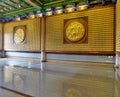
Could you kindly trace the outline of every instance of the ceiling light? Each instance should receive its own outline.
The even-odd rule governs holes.
[[[35,17],[34,13],[32,12],[31,12],[28,17],[30,19],[34,19]]]
[[[20,21],[21,19],[18,15],[15,19],[15,21]]]
[[[77,11],[81,11],[87,9],[89,5],[84,3],[83,5],[83,3],[79,3],[79,5],[78,3],[76,7]]]
[[[61,5],[60,7],[56,7],[55,10],[55,14],[59,14],[63,13],[63,7]]]
[[[51,16],[53,13],[52,8],[48,8],[44,11],[46,12],[46,16]]]
[[[34,16],[36,15],[33,14],[29,15],[30,20],[31,19],[34,19],[36,17]]]
[[[75,11],[75,6],[73,4],[69,4],[68,6],[67,4],[64,11],[67,12],[71,12]]]
[[[36,17],[42,17],[43,15],[44,14],[40,11],[37,11]]]
[[[35,16],[37,17],[42,17],[43,15],[43,13],[40,13]]]

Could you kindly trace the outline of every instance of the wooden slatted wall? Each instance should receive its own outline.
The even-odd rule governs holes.
[[[86,51],[97,52],[101,51],[110,52],[108,51],[114,52],[114,34],[115,36],[114,27],[114,5],[110,5],[106,6],[101,6],[92,8],[85,11],[71,13],[69,14],[58,15],[49,17],[46,18],[46,51],[50,52],[59,51]],[[84,17],[87,16],[88,18],[88,43],[86,44],[63,44],[63,31],[64,19],[70,19],[75,18]]]
[[[119,52],[120,52],[120,0],[117,0],[116,9],[116,51]]]
[[[4,27],[4,40],[5,38],[4,43],[4,48],[5,50],[20,51],[40,51],[40,28],[41,30],[40,25],[40,19],[33,19],[29,20],[31,19],[27,20],[28,19],[18,22],[10,22],[5,24]],[[13,29],[15,26],[19,26],[20,25],[26,25],[26,43],[24,44],[14,44],[13,41]]]

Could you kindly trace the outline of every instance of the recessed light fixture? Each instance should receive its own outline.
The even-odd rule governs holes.
[[[18,15],[15,19],[15,21],[20,21],[21,19]]]
[[[53,13],[52,8],[48,8],[45,10],[46,16],[51,16]]]
[[[89,5],[84,3],[78,3],[76,7],[76,8],[77,11],[81,11],[87,9]]]
[[[62,14],[63,12],[63,6],[58,6],[60,7],[56,7],[55,10],[54,14]]]
[[[69,4],[68,6],[67,4],[64,11],[70,13],[68,12],[72,12],[75,11],[75,7],[74,4]]]
[[[37,11],[36,17],[42,17],[43,15],[44,14],[40,11]]]
[[[35,14],[32,12],[31,12],[28,17],[30,19],[34,19],[35,18]]]

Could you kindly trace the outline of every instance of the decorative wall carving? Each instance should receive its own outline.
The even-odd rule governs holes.
[[[88,33],[87,28],[88,30],[87,23],[88,17],[79,17],[81,18],[74,19],[70,19],[64,20],[64,35],[63,33],[64,37],[64,43],[87,43],[88,38],[87,35],[87,31]]]
[[[18,22],[9,22],[4,24],[4,50],[9,51],[7,50],[12,51],[23,51],[36,52],[40,52],[41,46],[41,33],[40,35],[41,31],[40,33],[41,27],[41,20],[40,18],[36,18],[34,19],[30,19],[22,20]],[[23,36],[23,42],[21,39],[22,43],[21,41],[20,43],[16,41],[18,43],[15,43],[14,38],[15,40],[14,36],[15,26],[17,30],[17,27],[20,28],[22,27],[22,25],[27,27],[23,28],[26,29],[25,34],[25,39]]]
[[[46,19],[46,44],[45,42],[46,47],[46,51],[49,52],[70,52],[75,53],[73,52],[86,53],[90,52],[93,53],[110,53],[114,53],[114,32],[114,6],[110,5],[112,6],[108,5],[110,6],[100,6],[93,8],[92,8],[89,10],[88,10],[77,12],[67,14],[59,15],[48,17]],[[80,19],[84,20],[84,17],[88,17],[88,21],[87,25],[88,27],[88,31],[86,37],[83,38],[78,41],[73,42],[69,40],[65,37],[65,24],[69,21],[75,20],[76,19]],[[63,32],[64,30],[64,34]]]
[[[13,34],[14,32],[13,37],[14,43],[17,44],[25,43],[26,37],[26,25],[22,25],[18,26],[16,26],[14,27],[14,31]]]

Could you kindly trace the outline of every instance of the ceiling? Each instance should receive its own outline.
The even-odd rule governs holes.
[[[74,3],[77,4],[77,3],[88,2],[88,0],[0,0],[0,21],[5,22],[6,22],[10,21],[15,20],[16,17],[21,17],[19,18],[23,19],[27,17],[31,14],[35,14],[38,12],[36,11],[41,11],[44,15],[45,9],[50,8],[54,8],[56,7],[63,6]],[[99,0],[90,0],[93,1],[101,1]]]

